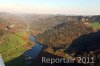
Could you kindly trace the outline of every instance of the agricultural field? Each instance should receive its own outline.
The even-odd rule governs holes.
[[[25,61],[23,59],[20,59],[23,58],[23,57],[16,59],[16,60],[12,61],[13,62],[13,64],[11,62],[9,63],[9,61],[11,61],[11,60],[20,56],[23,55],[24,52],[29,49],[25,47],[25,44],[26,46],[29,44],[31,46],[31,44],[29,43],[28,38],[25,37],[23,38],[24,35],[26,35],[27,36],[28,34],[27,32],[17,32],[16,34],[10,33],[7,34],[7,36],[4,38],[4,40],[7,40],[1,44],[0,44],[0,52],[2,56],[3,56],[5,63],[7,63],[7,66],[9,66],[10,65],[10,66],[16,66],[16,64],[20,64],[21,65],[21,64],[24,64]],[[27,39],[27,41],[25,39]],[[18,60],[20,60],[19,62]],[[11,63],[11,65],[10,64]],[[22,60],[22,61],[21,61]],[[17,62],[16,61],[17,61]],[[21,61],[21,62],[20,61]],[[22,63],[23,62],[23,63]]]

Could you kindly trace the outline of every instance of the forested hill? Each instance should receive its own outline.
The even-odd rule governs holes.
[[[71,43],[71,42],[77,38],[82,35],[91,33],[92,32],[92,28],[88,25],[87,26],[85,22],[76,22],[70,21],[72,22],[67,22],[59,24],[49,30],[46,31],[42,34],[38,35],[37,40],[39,42],[43,44],[47,45],[51,47],[57,47],[55,48],[60,47],[60,48],[63,47],[68,47]]]
[[[0,30],[5,30],[6,27],[9,27],[10,28],[12,24],[13,26],[13,28],[17,29],[15,30],[19,29],[26,28],[26,25],[22,19],[18,16],[14,14],[5,12],[0,12]]]

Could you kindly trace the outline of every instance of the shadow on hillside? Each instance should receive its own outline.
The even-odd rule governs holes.
[[[71,63],[56,63],[52,64],[48,63],[42,63],[42,57],[48,58],[52,59],[50,58],[56,58],[54,59],[58,58],[62,58],[63,57],[59,57],[55,55],[45,52],[41,52],[38,56],[38,57],[33,60],[31,64],[29,64],[27,63],[29,62],[24,60],[24,56],[20,56],[6,63],[6,66],[76,66],[74,65],[79,66],[86,66],[88,65],[74,63],[73,64]]]
[[[96,66],[94,65],[99,66],[100,62],[100,55],[99,57],[100,51],[100,29],[99,31],[92,33],[84,35],[81,36],[74,40],[72,43],[65,51],[66,52],[73,56],[74,57],[86,57],[84,58],[90,57],[88,58],[94,57],[94,64],[92,63],[86,64],[90,66]],[[91,61],[90,59],[89,61]]]
[[[74,40],[70,46],[68,47],[66,51],[69,52],[74,52],[77,51],[75,52],[80,51],[84,51],[82,52],[87,51],[94,51],[96,49],[100,48],[100,31],[98,31],[96,32],[84,35],[81,36]]]
[[[60,58],[58,59],[63,58],[58,56],[57,56],[47,52],[42,52],[37,56],[39,57],[35,58],[33,62],[31,62],[33,63],[29,65],[31,66],[35,66],[33,65],[38,66],[76,66],[74,65],[79,66],[88,66],[84,64],[71,63],[62,63],[64,62],[60,63],[52,63],[54,64],[42,62],[42,58],[45,57],[46,59],[52,59],[52,58],[56,59]],[[48,61],[49,60],[47,60],[47,61]]]
[[[22,55],[12,60],[7,62],[6,64],[5,62],[5,66],[25,66],[26,62],[24,59],[24,56]]]

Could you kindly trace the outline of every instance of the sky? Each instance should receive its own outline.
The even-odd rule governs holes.
[[[0,0],[0,12],[5,12],[20,13],[30,13],[45,14],[59,14],[74,15],[100,15],[100,0]]]

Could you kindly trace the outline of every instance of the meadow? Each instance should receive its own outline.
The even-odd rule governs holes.
[[[28,33],[27,32],[18,32],[14,34],[13,33],[8,33],[5,38],[3,40],[6,40],[2,44],[0,44],[0,52],[6,64],[6,66],[16,66],[18,64],[22,65],[23,66],[24,63],[25,63],[24,59],[22,59],[23,58],[23,56],[22,57],[23,54],[26,50],[28,50],[28,48],[24,46],[30,45],[29,46],[32,46],[32,44],[30,44],[29,40],[28,40],[28,37],[25,37],[23,38],[22,36],[28,36]],[[17,58],[16,60],[15,58]],[[25,39],[27,39],[25,40]],[[11,62],[9,63],[9,62]],[[27,41],[26,40],[27,40]],[[15,60],[14,59],[15,59]],[[13,61],[12,60],[13,60]]]

